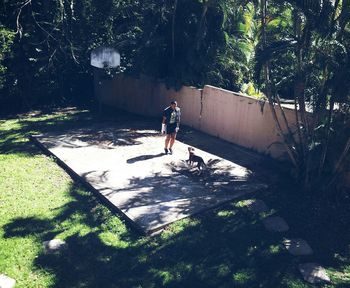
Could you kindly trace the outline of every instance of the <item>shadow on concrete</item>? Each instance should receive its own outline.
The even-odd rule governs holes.
[[[103,149],[114,149],[115,147],[135,145],[141,145],[143,142],[136,140],[143,137],[155,136],[156,132],[147,130],[136,130],[128,128],[112,128],[118,125],[117,123],[105,123],[103,128],[101,124],[96,127],[88,127],[77,129],[73,129],[65,131],[46,133],[44,140],[40,140],[49,149],[59,146],[69,148],[80,148],[90,146],[94,146]],[[42,138],[40,135],[34,137]]]
[[[40,252],[37,258],[33,259],[33,269],[45,274],[53,275],[50,287],[212,287],[259,287],[263,288],[278,287],[313,287],[300,280],[300,276],[295,267],[299,260],[279,251],[280,237],[275,234],[267,233],[255,218],[231,204],[227,204],[218,211],[209,211],[186,221],[181,221],[172,226],[160,236],[153,238],[140,238],[139,234],[127,229],[121,221],[99,204],[97,200],[89,193],[83,192],[74,185],[68,191],[74,200],[56,209],[54,217],[44,218],[33,216],[16,218],[4,226],[4,238],[27,237],[36,239],[39,246],[42,241],[51,239],[62,232],[72,229],[66,238],[70,248],[62,254],[54,255],[45,255]],[[43,132],[73,128],[82,124],[88,125],[91,116],[83,112],[78,115],[65,119],[60,116],[36,122],[25,120],[20,121],[20,127],[9,131],[2,131],[0,137],[0,153],[5,154],[15,153],[42,154],[39,150],[25,142],[18,141],[24,134],[28,135],[34,132]],[[249,168],[265,167],[272,175],[262,174],[268,177],[280,177],[280,171],[272,168],[264,159],[243,151],[239,147],[185,127],[184,142]],[[323,253],[321,262],[339,271],[344,271],[341,277],[347,277],[348,257],[348,242],[339,241],[339,235],[344,234],[344,230],[338,230],[318,235],[317,241],[322,242]],[[293,194],[292,183],[270,188],[277,199],[272,207],[278,207],[282,201],[286,208],[291,207],[287,212],[294,216],[301,211],[291,209],[301,205],[300,198],[296,193],[292,202],[287,193],[279,193],[282,188]],[[315,227],[302,226],[299,227],[300,233],[313,233]],[[329,287],[344,288],[350,286],[345,278],[346,283],[335,284]],[[83,224],[89,231],[76,231],[78,224]],[[194,171],[182,171],[182,173],[193,173],[193,179],[202,180]],[[104,237],[105,233],[110,233],[111,241],[106,241]],[[297,220],[297,224],[302,224],[306,218]],[[332,222],[328,221],[328,227],[335,226]],[[281,200],[281,195],[287,195]]]
[[[160,162],[159,171],[165,171],[164,175],[152,175],[153,167],[157,166],[158,160],[154,161],[150,166],[140,166],[138,171],[132,167],[119,165],[116,159],[113,163],[106,161],[117,155],[131,155],[135,157],[129,159],[121,158],[123,163],[131,164],[163,156],[163,153],[138,155],[143,149],[147,153],[150,149],[154,152],[158,150],[158,139],[148,148],[134,148],[134,153],[129,154],[117,150],[107,154],[98,154],[97,150],[82,150],[76,151],[68,149],[70,153],[64,154],[65,148],[84,148],[92,146],[104,149],[113,149],[116,142],[116,147],[123,146],[137,145],[145,143],[145,139],[159,136],[158,132],[149,128],[143,121],[138,128],[138,121],[129,121],[127,129],[124,123],[98,123],[89,127],[51,133],[38,137],[39,145],[43,147],[47,153],[52,153],[58,157],[58,161],[67,169],[72,170],[68,165],[62,162],[68,161],[72,165],[72,160],[85,163],[84,168],[73,172],[84,179],[88,187],[92,187],[93,191],[105,197],[116,209],[126,214],[126,218],[134,221],[148,234],[173,222],[219,205],[253,191],[261,190],[257,183],[253,183],[254,175],[244,168],[231,162],[216,158],[209,159],[204,171],[196,171],[185,165],[183,161],[167,164],[172,159],[179,159],[172,157]],[[131,171],[123,174],[119,169]],[[57,148],[58,152],[48,150],[52,148]],[[100,160],[102,166],[96,167]],[[182,147],[182,153],[187,150]],[[147,167],[150,172],[145,173]],[[89,162],[92,165],[87,168]],[[118,175],[124,175],[123,179]]]
[[[77,140],[85,141],[92,145],[99,145],[106,149],[110,149],[115,146],[128,145],[139,145],[137,138],[146,136],[155,132],[150,130],[155,128],[154,119],[147,118],[139,116],[122,111],[118,111],[102,117],[87,110],[79,110],[74,107],[59,109],[45,112],[39,111],[23,115],[19,115],[11,121],[16,121],[14,128],[7,130],[0,130],[0,154],[13,154],[18,153],[31,155],[42,154],[33,144],[23,141],[23,137],[28,138],[32,135],[39,135],[45,133],[56,134],[62,134],[62,130],[68,133],[73,132],[71,136]],[[118,123],[118,130],[112,128]],[[113,127],[106,131],[106,126]],[[0,120],[1,124],[5,120]]]
[[[160,154],[146,155],[141,155],[133,158],[127,159],[127,161],[126,162],[130,164],[141,161],[143,161],[156,158],[161,157],[167,155],[164,153],[158,153]]]
[[[179,220],[216,207],[237,198],[249,193],[260,191],[268,187],[258,181],[254,181],[254,175],[248,173],[242,176],[232,174],[232,166],[215,166],[222,161],[219,159],[210,159],[205,172],[198,174],[195,169],[191,169],[185,165],[185,161],[168,164],[173,172],[169,174],[155,173],[150,176],[135,177],[128,179],[128,184],[118,190],[109,186],[103,187],[99,186],[98,190],[101,195],[110,201],[129,218],[137,224],[146,234],[150,234],[169,225],[174,222]],[[97,175],[93,175],[95,171],[91,171],[83,175],[85,179],[99,183],[108,183],[105,176],[109,171],[103,171]]]

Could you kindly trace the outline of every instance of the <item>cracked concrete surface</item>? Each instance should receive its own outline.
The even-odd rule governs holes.
[[[49,133],[32,137],[48,152],[53,154],[78,176],[92,186],[94,190],[120,211],[139,228],[146,234],[150,234],[177,220],[184,218],[216,206],[251,192],[266,188],[267,186],[254,178],[251,171],[240,165],[199,149],[196,150],[208,165],[200,174],[195,167],[190,166],[184,161],[188,158],[187,145],[179,141],[175,143],[173,155],[164,155],[163,150],[164,137],[159,132],[137,123],[128,123],[128,127],[114,123],[106,123],[88,127],[61,132]]]

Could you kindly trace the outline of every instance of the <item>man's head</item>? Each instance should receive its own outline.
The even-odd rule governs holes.
[[[172,102],[170,103],[172,108],[175,109],[177,106],[177,101],[173,100],[174,101],[170,101]]]

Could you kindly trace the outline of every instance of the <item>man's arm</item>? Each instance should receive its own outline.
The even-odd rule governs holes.
[[[181,117],[181,112],[180,108],[178,108],[177,115],[177,126],[179,129]]]
[[[164,111],[163,115],[161,129],[161,133],[164,134],[166,133],[166,118],[165,113]]]

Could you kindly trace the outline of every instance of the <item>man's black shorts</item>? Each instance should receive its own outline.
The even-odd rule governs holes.
[[[171,134],[175,133],[175,128],[176,130],[177,124],[175,123],[171,123],[173,124],[168,124],[166,128],[166,132],[167,134]]]

